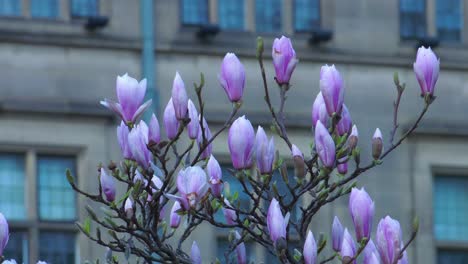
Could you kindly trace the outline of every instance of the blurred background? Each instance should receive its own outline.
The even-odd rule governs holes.
[[[217,80],[221,62],[225,52],[235,52],[246,67],[246,86],[242,111],[254,124],[268,127],[272,120],[266,109],[258,64],[255,57],[256,36],[264,36],[267,76],[275,103],[278,97],[270,55],[273,38],[285,35],[292,38],[299,62],[294,73],[286,107],[287,124],[292,141],[307,155],[313,140],[311,129],[311,108],[319,88],[320,66],[333,63],[342,74],[346,88],[345,101],[359,130],[362,164],[371,161],[370,144],[375,127],[380,127],[387,143],[392,121],[393,102],[396,92],[393,82],[393,73],[398,71],[401,81],[408,83],[400,110],[400,135],[418,115],[424,104],[412,68],[418,46],[432,46],[441,61],[441,71],[435,94],[437,98],[416,133],[379,166],[361,177],[357,186],[364,186],[376,202],[375,228],[379,219],[388,214],[401,221],[405,241],[409,236],[413,216],[420,218],[420,233],[408,251],[410,263],[431,264],[451,263],[456,264],[468,263],[468,109],[466,102],[468,97],[468,29],[465,25],[468,20],[468,1],[458,0],[105,0],[0,0],[0,182],[0,210],[9,219],[11,236],[4,256],[26,263],[34,263],[39,259],[54,263],[78,263],[103,257],[105,249],[90,242],[76,230],[74,223],[85,218],[84,206],[89,202],[77,196],[69,187],[63,171],[70,167],[81,189],[97,192],[97,165],[121,159],[116,139],[117,118],[98,104],[104,98],[115,99],[115,76],[127,73],[138,79],[148,78],[148,97],[153,99],[153,110],[162,122],[162,112],[168,101],[175,72],[179,71],[193,100],[192,82],[198,82],[200,72],[205,73],[206,83],[203,94],[207,103],[205,116],[213,132],[220,127],[231,111],[231,106]],[[228,243],[227,232],[202,225],[194,234],[206,263],[223,254]],[[348,196],[324,208],[314,219],[311,227],[317,238],[321,232],[329,236],[333,215],[339,216],[343,223],[352,228],[347,206]],[[214,143],[214,153],[225,168],[231,166],[224,132]],[[256,263],[274,263],[270,255],[254,244],[247,244],[248,257]],[[277,138],[276,145],[291,167],[290,154],[285,144]],[[231,191],[240,188],[226,172],[223,179],[230,184]],[[240,193],[242,204],[249,207],[249,199]],[[292,238],[290,247],[299,247]]]

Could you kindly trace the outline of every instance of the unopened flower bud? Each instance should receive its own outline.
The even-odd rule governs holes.
[[[372,143],[372,155],[375,160],[378,160],[380,157],[382,153],[383,149],[383,143],[382,136],[381,132],[379,128],[377,128],[373,136]]]
[[[296,54],[294,50],[290,39],[284,36],[283,35],[280,39],[276,38],[273,43],[272,52],[273,63],[276,75],[276,79],[279,84],[288,84],[290,80],[292,74],[298,62],[296,58]]]
[[[272,136],[269,141],[265,132],[260,125],[257,130],[255,145],[256,150],[257,166],[261,174],[268,174],[272,172],[275,155],[274,140]]]
[[[169,140],[174,140],[178,132],[179,127],[179,123],[176,116],[172,99],[170,99],[165,109],[163,118],[166,134]]]
[[[184,119],[187,113],[188,99],[184,83],[178,72],[176,72],[176,73],[173,84],[172,91],[172,100],[175,112],[175,115],[178,120]]]
[[[353,125],[351,130],[351,134],[349,136],[347,140],[347,145],[350,150],[352,150],[357,146],[359,134],[358,136],[358,130],[356,126],[357,125]]]
[[[206,167],[208,175],[210,178],[209,180],[211,188],[211,191],[214,197],[221,197],[223,184],[222,183],[222,171],[220,166],[218,162],[213,155],[211,155]]]
[[[332,66],[324,65],[326,66],[322,66],[320,76],[320,88],[326,107],[329,117],[333,116],[334,113],[341,114],[344,98],[344,88],[343,81],[340,74],[333,64]]]
[[[200,250],[196,242],[197,241],[194,241],[191,248],[191,255],[190,255],[192,262],[192,264],[202,264],[202,262]]]
[[[343,241],[344,229],[341,223],[338,218],[338,217],[335,216],[333,221],[332,228],[332,246],[334,251],[339,252],[341,249],[342,243]]]
[[[303,252],[304,260],[305,264],[315,264],[317,260],[317,245],[312,232],[309,230],[306,240],[304,244]]]
[[[4,255],[3,254],[3,252],[8,242],[9,238],[9,227],[8,223],[6,219],[2,213],[0,213],[0,256]]]
[[[189,137],[189,138],[193,139],[197,139],[200,128],[199,122],[197,109],[196,108],[192,101],[189,98],[188,103],[188,112],[190,120],[190,121],[187,125],[187,129]]]
[[[245,72],[244,67],[234,53],[227,53],[224,58],[221,67],[221,71],[218,77],[219,81],[221,85],[224,89],[228,97],[231,102],[237,102],[242,99],[245,83]]]
[[[365,238],[369,239],[372,229],[372,225],[374,213],[374,203],[368,193],[363,188],[360,190],[356,188],[352,188],[352,189],[349,201],[349,209],[351,214],[355,229],[356,235],[357,240],[360,241]]]
[[[316,124],[315,131],[315,145],[318,155],[324,166],[328,168],[332,168],[335,162],[336,153],[335,152],[335,144],[331,136],[328,131],[319,119]]]
[[[355,242],[350,234],[346,228],[343,236],[343,240],[341,250],[341,254],[343,261],[343,263],[348,263],[355,256],[357,251]],[[351,263],[356,264],[356,260],[355,260]]]
[[[433,96],[436,83],[438,79],[439,73],[440,61],[433,52],[430,47],[428,48],[420,47],[417,52],[416,60],[413,65],[413,68],[421,90],[421,95],[424,96],[427,94]]]
[[[160,129],[159,122],[155,115],[153,113],[149,124],[149,136],[148,134],[149,142],[152,143],[159,143],[160,141]]]
[[[252,158],[254,153],[255,133],[250,121],[245,118],[245,115],[235,120],[231,126],[229,130],[228,137],[228,143],[232,161],[233,165],[235,169],[246,169],[252,167]]]
[[[108,202],[113,202],[115,199],[116,191],[115,180],[112,176],[108,175],[108,174],[104,168],[100,168],[100,182],[102,191],[104,194]]]
[[[129,218],[129,219],[133,217],[134,211],[133,207],[133,203],[130,197],[129,197],[125,200],[124,209],[124,210],[126,214],[127,218]]]
[[[177,228],[180,224],[181,221],[181,217],[178,213],[179,209],[180,211],[181,209],[180,203],[176,201],[173,206],[171,210],[170,221],[170,227],[173,228]]]

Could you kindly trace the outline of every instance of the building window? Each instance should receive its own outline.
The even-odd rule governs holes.
[[[256,24],[256,32],[264,32],[268,33],[279,32],[282,30],[282,16],[281,12],[282,8],[282,0],[256,0],[255,4]]]
[[[208,23],[208,0],[181,0],[182,8],[182,23],[185,25],[199,25]]]
[[[58,1],[59,0],[30,0],[31,16],[31,17],[36,18],[57,18],[59,14]]]
[[[400,37],[403,39],[415,39],[423,37],[426,35],[426,4],[425,0],[400,0]]]
[[[238,0],[234,1],[230,0],[218,0],[218,9],[219,25],[221,29],[234,30],[244,30],[244,0]]]
[[[98,14],[98,0],[71,0],[71,13],[72,17],[88,17],[97,16]]]
[[[468,176],[463,176],[436,175],[434,179],[433,208],[434,206],[434,231],[437,247],[437,254],[438,264],[457,264],[468,263],[468,203],[465,202],[468,200],[468,191],[466,187],[468,184]]]
[[[21,14],[21,1],[19,0],[0,0],[0,15],[3,16],[20,16]]]
[[[294,26],[296,32],[308,32],[316,28],[320,27],[320,0],[294,0]]]
[[[445,41],[451,42],[455,42],[460,41],[461,36],[462,24],[462,1],[458,0],[436,0],[436,18],[437,34],[440,40]]]
[[[14,154],[8,153],[0,153],[0,196],[1,200],[0,209],[10,223],[10,240],[4,252],[4,256],[8,259],[14,258],[20,263],[29,263],[36,260],[31,260],[31,255],[38,256],[49,263],[75,263],[76,231],[74,223],[77,217],[76,195],[66,180],[65,171],[69,168],[74,176],[76,171],[75,158],[71,156],[56,156],[36,154],[36,150],[30,150],[23,153]]]

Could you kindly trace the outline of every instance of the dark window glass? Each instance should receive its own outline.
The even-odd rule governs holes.
[[[28,244],[27,233],[22,231],[18,231],[12,230],[11,229],[8,243],[4,251],[3,252],[3,256],[7,259],[14,259],[19,263],[29,263],[28,258]]]
[[[468,191],[466,187],[468,184],[468,177],[440,175],[435,177],[434,186],[433,202],[434,210],[434,230],[436,239],[446,241],[468,241],[468,202]]]
[[[296,31],[301,32],[309,31],[320,26],[320,7],[319,0],[295,0],[294,3],[294,25]]]
[[[52,232],[40,232],[39,239],[39,259],[48,263],[75,263],[75,249],[76,237],[74,233]]]
[[[3,16],[20,16],[21,14],[21,0],[0,0],[0,15]]]
[[[13,154],[0,154],[0,210],[8,220],[20,220],[26,218],[25,199],[25,161],[23,155]]]
[[[437,33],[439,38],[444,41],[456,42],[460,40],[462,25],[462,2],[459,0],[436,0],[436,15]]]
[[[426,13],[425,0],[400,0],[400,37],[403,39],[416,39],[425,36],[426,32]]]
[[[440,264],[464,264],[468,263],[468,250],[455,250],[439,249],[437,252],[437,263]]]
[[[282,20],[282,16],[281,12],[282,8],[282,0],[256,0],[255,10],[256,12],[256,32],[277,32],[281,31]]]
[[[39,215],[40,219],[45,220],[63,220],[68,221],[76,219],[76,199],[75,194],[68,182],[65,175],[66,169],[70,169],[75,176],[75,159],[70,157],[46,156],[39,156],[37,169],[38,171]]]
[[[207,24],[208,22],[208,1],[206,0],[182,0],[182,23],[188,25],[194,25]]]
[[[97,16],[98,12],[98,0],[72,0],[71,3],[71,15],[74,17],[84,17]]]
[[[220,28],[225,29],[244,30],[244,0],[238,0],[234,1],[230,0],[218,0],[219,16],[219,24]]]
[[[35,18],[54,18],[58,17],[59,11],[59,9],[58,0],[31,0],[30,4],[31,12],[31,16]]]

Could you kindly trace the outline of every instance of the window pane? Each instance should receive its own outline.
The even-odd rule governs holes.
[[[74,220],[76,217],[76,209],[75,194],[66,179],[65,173],[66,169],[70,169],[75,176],[75,159],[68,157],[46,156],[39,156],[38,159],[39,209],[39,217],[43,220]]]
[[[455,42],[460,40],[460,34],[462,27],[462,2],[459,0],[437,0],[436,9],[437,32],[440,39],[446,41],[453,41]]]
[[[25,178],[25,163],[23,155],[13,154],[0,154],[0,210],[8,220],[20,220],[26,218],[25,201],[25,192],[24,188]]]
[[[463,264],[468,263],[468,251],[456,250],[445,250],[439,249],[437,253],[437,263],[440,264]]]
[[[5,16],[17,16],[21,15],[21,0],[0,0],[0,15]]]
[[[72,16],[77,17],[82,17],[97,16],[98,14],[98,0],[72,0],[71,3],[71,12]]]
[[[295,22],[295,30],[300,32],[303,31],[309,31],[320,26],[320,9],[319,0],[295,0],[295,18],[294,16]]]
[[[188,25],[192,24],[196,25],[203,24],[207,24],[208,22],[208,4],[207,0],[182,0],[182,23]]]
[[[243,30],[244,28],[244,0],[239,0],[235,1],[229,0],[218,0],[219,16],[219,24],[220,28],[224,29],[228,29]]]
[[[39,259],[48,263],[75,263],[75,252],[76,236],[74,233],[56,232],[40,232],[39,239]]]
[[[281,31],[281,22],[282,18],[281,16],[282,4],[282,0],[256,0],[256,4],[255,8],[256,12],[256,30],[259,32],[276,32]]]
[[[400,37],[403,39],[414,39],[424,37],[426,33],[426,13],[425,0],[400,0]]]
[[[468,202],[468,189],[465,188],[468,186],[468,177],[461,177],[441,175],[435,177],[434,186],[433,204],[434,208],[434,229],[436,239],[447,241],[468,241]]]
[[[32,17],[41,18],[54,18],[58,17],[58,0],[31,0],[30,5],[31,11],[31,15]]]
[[[27,233],[22,231],[18,231],[12,230],[10,233],[8,244],[3,252],[3,256],[7,259],[14,259],[19,263],[28,263],[28,244]]]

